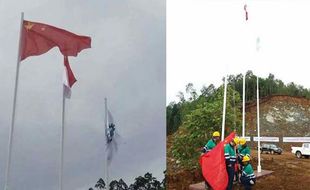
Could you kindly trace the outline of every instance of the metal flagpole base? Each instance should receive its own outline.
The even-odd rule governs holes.
[[[262,170],[261,171],[261,166],[259,164],[257,167],[257,171],[259,174]]]

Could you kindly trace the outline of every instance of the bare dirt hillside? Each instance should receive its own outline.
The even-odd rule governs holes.
[[[281,137],[285,136],[288,137],[293,137],[310,136],[310,100],[302,97],[282,96],[278,95],[276,96],[272,96],[266,97],[260,100],[260,124],[261,128],[260,132],[262,136],[266,136]],[[257,114],[256,102],[252,102],[254,103],[249,103],[246,107],[246,134],[252,136],[257,134],[256,127]]]

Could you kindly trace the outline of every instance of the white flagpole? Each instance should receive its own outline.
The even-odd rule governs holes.
[[[245,89],[246,75],[246,71],[243,75],[243,102],[242,117],[242,137],[245,137],[245,99],[246,93],[245,91],[246,87]],[[246,21],[245,23],[249,22],[247,20],[247,4],[245,0],[244,5],[244,10],[246,14]]]
[[[261,172],[261,166],[260,151],[260,122],[259,107],[259,78],[257,75],[257,126],[258,142],[258,159],[257,172]]]
[[[65,105],[66,101],[65,94],[65,88],[66,88],[63,84],[63,94],[62,111],[62,121],[61,136],[60,141],[61,139],[61,145],[60,162],[59,179],[59,189],[62,190],[63,190],[63,171],[64,153],[64,143],[65,127]]]
[[[222,125],[222,132],[221,139],[223,142],[224,138],[225,134],[224,135],[225,131],[225,125],[226,109],[226,104],[227,88],[227,76],[225,76],[224,83],[224,97],[223,106],[223,110]]]
[[[242,137],[245,137],[245,82],[246,74],[244,74],[243,77],[243,105],[242,120]]]
[[[106,148],[105,146],[106,151],[105,154],[106,152],[105,168],[105,180],[107,188],[109,189],[109,185],[108,172],[108,144],[107,137],[108,121],[108,113],[107,102],[107,98],[103,99],[105,100],[105,134],[106,140],[105,144],[106,142]]]
[[[4,190],[8,190],[10,173],[11,165],[12,148],[13,140],[13,136],[15,123],[16,107],[17,95],[19,79],[19,72],[21,57],[21,46],[22,30],[24,17],[24,13],[22,11],[21,16],[20,31],[19,38],[19,42],[17,60],[16,74],[15,83],[14,93],[13,104],[12,116],[11,121],[11,125],[9,138],[8,149],[8,153],[7,164],[6,169],[4,186]]]

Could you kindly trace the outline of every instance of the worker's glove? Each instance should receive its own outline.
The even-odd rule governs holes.
[[[253,185],[254,185],[254,181],[252,180],[250,180],[250,184]]]

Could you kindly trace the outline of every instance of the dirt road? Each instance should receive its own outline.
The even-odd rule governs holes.
[[[256,190],[301,190],[310,189],[310,159],[297,159],[293,154],[287,151],[280,155],[261,154],[261,161],[262,169],[273,170],[274,172],[273,174],[260,178],[253,189]],[[188,189],[189,185],[193,183],[201,182],[202,178],[199,169],[191,171],[183,171],[169,170],[170,167],[168,161],[168,176],[167,181],[169,190],[184,190]],[[257,167],[257,151],[253,151],[252,154],[253,159],[252,164],[255,171]],[[237,185],[234,188],[234,190],[244,189]]]

